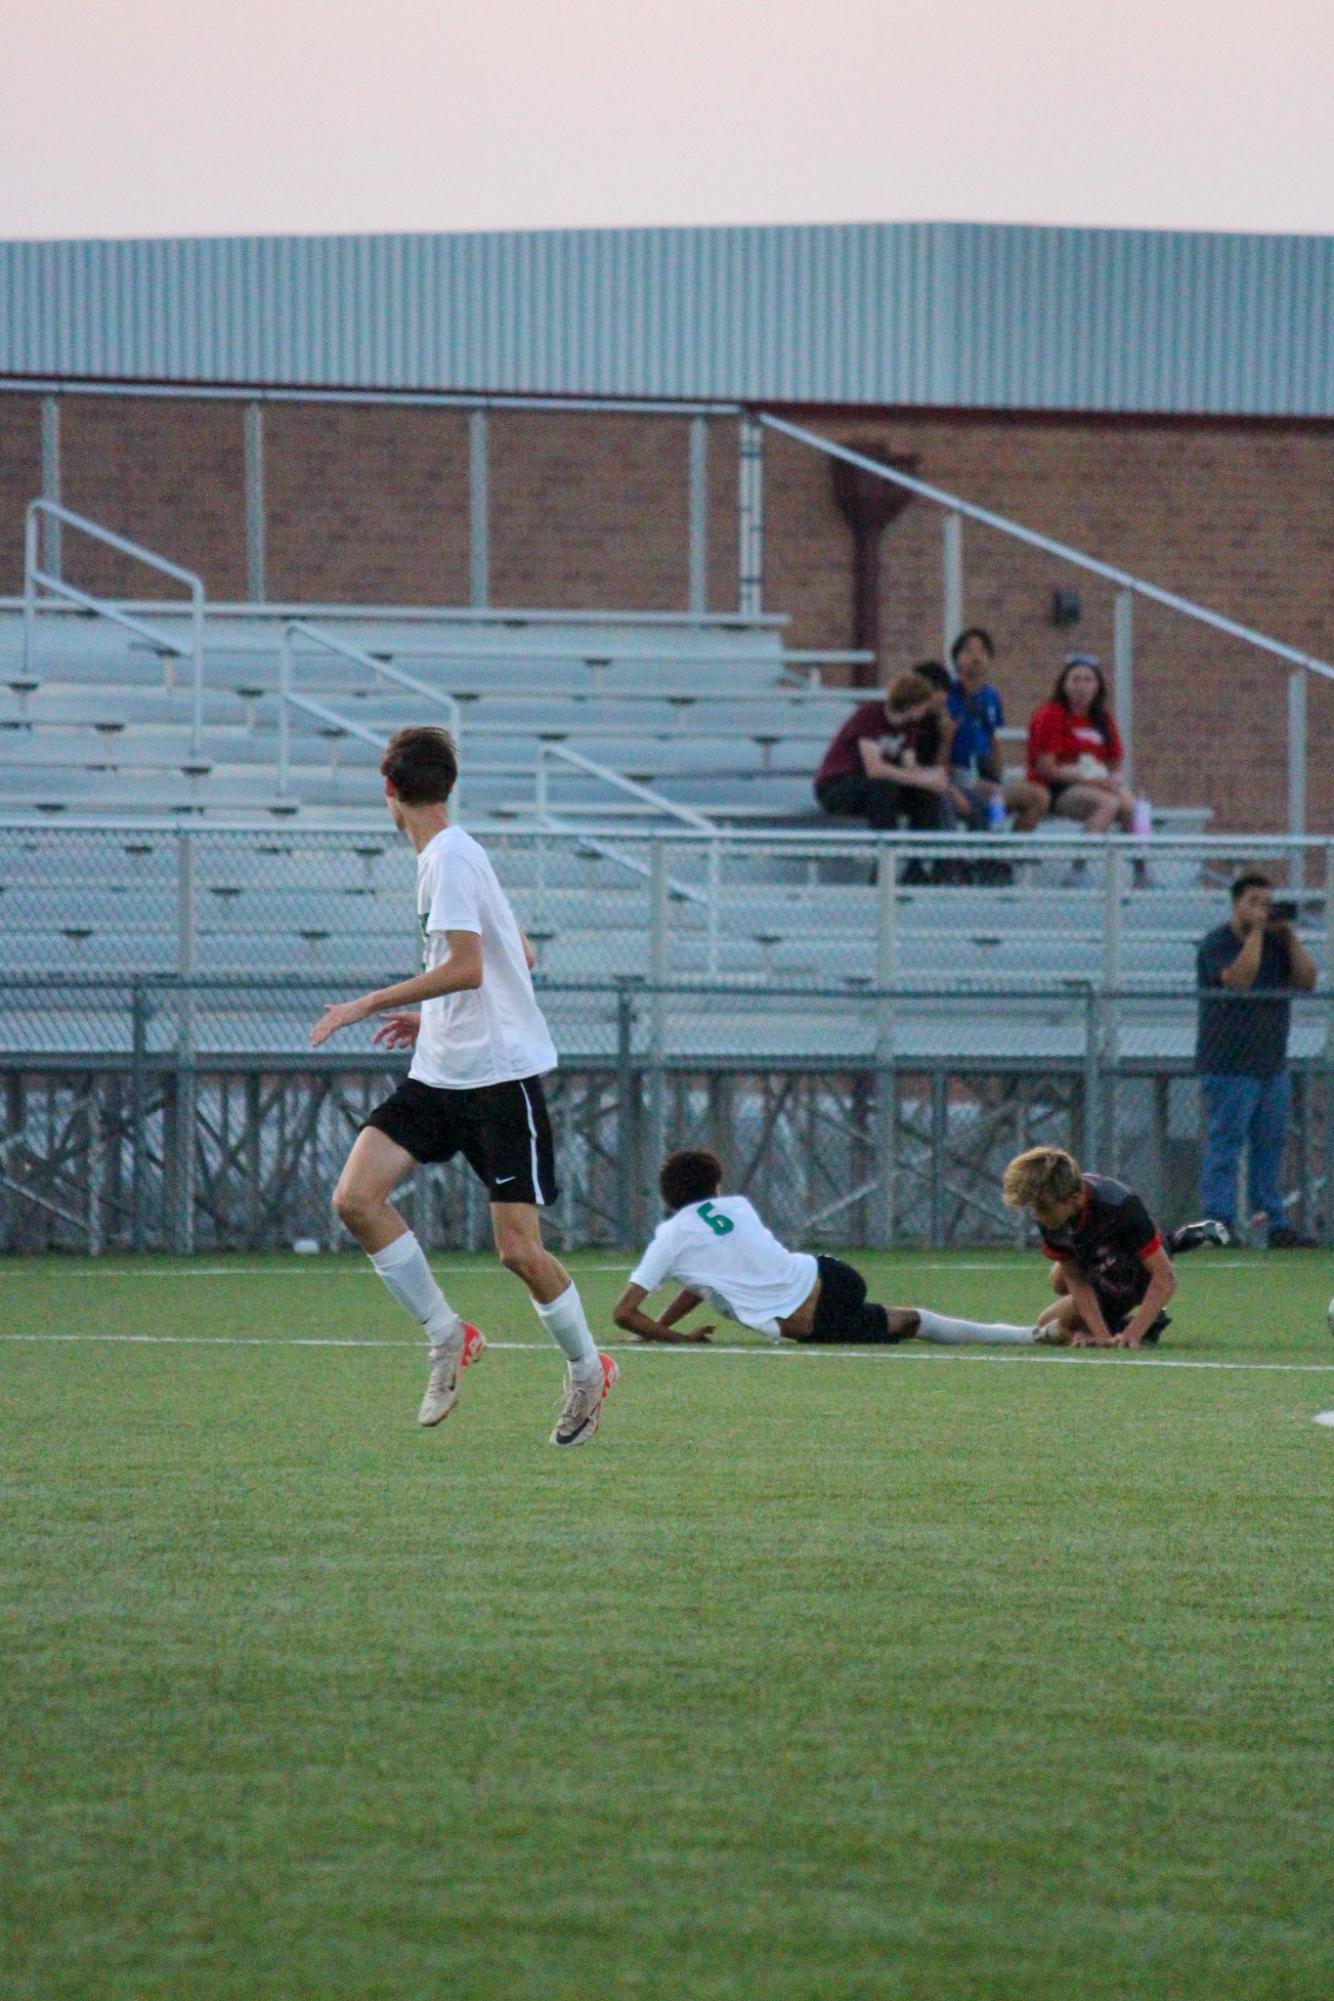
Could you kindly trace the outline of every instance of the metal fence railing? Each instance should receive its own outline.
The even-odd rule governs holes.
[[[910,980],[969,989],[1018,989],[1074,979],[1111,987],[1192,982],[1198,941],[1228,916],[1227,884],[1240,869],[1262,866],[1294,908],[1294,926],[1327,980],[1334,972],[1334,843],[1253,837],[924,836],[825,831],[782,834],[657,823],[527,824],[506,821],[476,828],[551,981],[586,981],[613,977],[803,988]],[[206,826],[191,818],[60,818],[0,817],[0,974],[82,977],[169,973],[262,978],[279,973],[344,981],[374,969],[385,979],[416,962],[413,854],[383,818],[311,825],[301,818]]]
[[[812,1244],[1015,1242],[1017,1224],[999,1199],[999,1175],[1010,1153],[1042,1140],[1070,1147],[1087,1166],[1132,1179],[1164,1222],[1178,1222],[1199,1208],[1202,1114],[1198,1040],[1203,1005],[1227,1023],[1228,1060],[1244,1071],[1279,1061],[1292,1098],[1282,1167],[1284,1216],[1334,1245],[1334,992],[1201,996],[1187,985],[1117,988],[1073,980],[962,990],[955,984],[656,983],[630,976],[586,982],[539,981],[562,1063],[550,1085],[563,1193],[550,1221],[558,1243],[630,1246],[654,1225],[656,1165],[673,1145],[711,1144],[780,1230]],[[311,1053],[307,1033],[327,1000],[378,977],[370,967],[356,983],[305,976],[0,980],[0,1062],[7,1115],[0,1150],[0,1249],[177,1249],[345,1242],[330,1215],[329,1196],[354,1131],[406,1063],[372,1046],[370,1023]],[[434,1246],[474,1247],[487,1241],[485,1194],[458,1163],[419,1172],[407,1197],[416,1225]]]

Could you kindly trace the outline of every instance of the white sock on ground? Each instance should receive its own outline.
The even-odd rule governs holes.
[[[586,1384],[596,1380],[600,1373],[600,1363],[597,1349],[589,1328],[577,1288],[573,1282],[551,1303],[533,1302],[535,1309],[549,1333],[567,1357],[576,1383]]]
[[[920,1310],[919,1338],[929,1342],[950,1345],[981,1343],[1023,1345],[1035,1343],[1035,1327],[1024,1327],[1002,1323],[984,1323],[944,1316],[925,1310]]]
[[[461,1337],[463,1322],[446,1300],[431,1272],[419,1242],[410,1230],[381,1250],[369,1254],[372,1265],[392,1295],[424,1328],[430,1345],[435,1348]]]

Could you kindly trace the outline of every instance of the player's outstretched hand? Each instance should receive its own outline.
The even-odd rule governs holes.
[[[372,1039],[375,1044],[394,1049],[406,1048],[414,1045],[417,1039],[421,1023],[420,1015],[413,1012],[399,1012],[386,1015],[375,1031]]]
[[[309,1042],[312,1048],[318,1048],[340,1029],[356,1024],[365,1019],[371,1011],[361,999],[351,1002],[327,1005],[323,1015],[310,1032]]]
[[[1131,1337],[1123,1331],[1113,1337],[1111,1345],[1123,1349],[1138,1350],[1142,1344],[1142,1337]]]

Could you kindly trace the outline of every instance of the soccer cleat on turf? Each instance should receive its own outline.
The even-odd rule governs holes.
[[[460,1389],[462,1372],[468,1360],[468,1336],[471,1331],[465,1324],[462,1337],[441,1344],[431,1349],[431,1364],[427,1388],[418,1412],[418,1423],[425,1427],[435,1426],[447,1417],[457,1401]]]
[[[1237,1239],[1227,1224],[1215,1219],[1207,1218],[1184,1225],[1169,1234],[1166,1246],[1172,1255],[1177,1256],[1191,1252],[1206,1245],[1227,1248],[1235,1247]]]
[[[577,1446],[588,1442],[599,1426],[603,1403],[619,1378],[619,1366],[609,1355],[599,1353],[600,1376],[589,1385],[575,1384],[572,1373],[567,1370],[567,1385],[565,1398],[549,1442],[557,1446]]]
[[[1070,1346],[1071,1335],[1061,1321],[1054,1321],[1034,1326],[1034,1344],[1058,1347]]]
[[[464,1337],[464,1345],[461,1365],[465,1368],[480,1359],[488,1345],[482,1332],[475,1326],[469,1323],[463,1323]]]

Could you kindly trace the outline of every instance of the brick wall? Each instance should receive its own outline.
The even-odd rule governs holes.
[[[810,427],[841,441],[876,440],[888,454],[918,454],[920,477],[1326,659],[1334,649],[1334,425],[1033,418],[1002,415],[846,416],[811,419]],[[1281,663],[1140,600],[1135,606],[1136,785],[1164,803],[1213,805],[1220,824],[1279,829],[1286,820],[1286,672]],[[1016,723],[1047,695],[1065,650],[1076,645],[1112,659],[1113,589],[1000,535],[968,526],[965,532],[965,619],[988,626],[998,643],[997,677]],[[766,439],[766,601],[794,612],[789,638],[794,645],[847,644],[851,638],[850,537],[831,501],[829,467],[808,449],[770,432]],[[882,664],[887,673],[941,651],[941,514],[916,500],[883,536],[881,603]],[[1309,767],[1312,829],[1334,829],[1334,688],[1311,689]],[[1079,592],[1084,617],[1074,630],[1060,632],[1050,622],[1051,593],[1058,586]]]
[[[1334,649],[1334,425],[864,412],[817,413],[804,420],[828,436],[918,455],[922,477],[1327,658]],[[450,409],[274,404],[265,407],[266,589],[274,600],[464,603],[468,586],[468,420]],[[558,607],[684,609],[687,589],[688,421],[639,415],[497,411],[490,420],[491,579],[494,602]],[[66,501],[202,573],[212,597],[245,595],[243,407],[240,403],[68,395],[62,399],[62,484]],[[1140,602],[1135,612],[1137,783],[1164,803],[1212,804],[1221,825],[1282,826],[1285,812],[1286,673],[1279,663]],[[1044,697],[1070,644],[1112,654],[1112,590],[993,532],[966,529],[964,615],[991,628],[1000,646],[997,675],[1015,722]],[[851,643],[851,539],[832,499],[828,462],[772,432],[766,436],[765,608],[790,613],[789,644],[840,648]],[[940,652],[941,515],[916,500],[884,535],[881,602],[884,671]],[[40,486],[39,399],[0,394],[0,591],[21,587],[21,506]],[[708,596],[715,610],[736,604],[736,422],[710,422]],[[1313,827],[1334,829],[1334,689],[1312,687],[1309,762]],[[92,589],[153,595],[151,575],[68,542],[67,572]],[[1050,623],[1051,591],[1077,589],[1084,617],[1068,634]]]
[[[235,402],[74,395],[60,399],[61,498],[66,505],[200,575],[208,595],[226,600],[246,595],[243,409]],[[182,597],[180,585],[81,536],[64,536],[63,570],[70,581],[92,592],[143,598]]]
[[[40,494],[40,400],[35,396],[0,395],[0,593],[14,593],[22,589],[25,510],[28,502]]]
[[[468,451],[466,415],[449,409],[362,405],[274,403],[265,407],[266,595],[276,601],[451,605],[466,601],[468,586]]]

